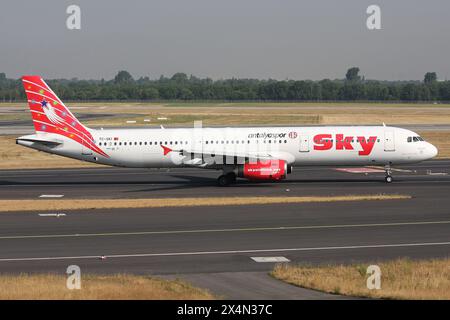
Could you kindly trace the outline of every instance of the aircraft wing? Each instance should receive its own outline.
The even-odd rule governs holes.
[[[187,149],[174,149],[161,145],[164,151],[164,155],[167,155],[171,152],[178,154],[181,157],[183,164],[201,167],[207,167],[215,165],[232,164],[242,164],[249,161],[270,160],[285,160],[289,163],[293,162],[294,160],[293,156],[289,153],[277,151],[261,151],[263,152],[251,151],[246,152],[238,151],[233,152],[227,151],[225,152],[220,150],[216,151]]]

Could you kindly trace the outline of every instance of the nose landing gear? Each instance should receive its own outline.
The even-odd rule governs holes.
[[[390,165],[386,165],[385,168],[385,174],[386,174],[385,178],[385,182],[387,183],[391,183],[393,181],[392,172]]]

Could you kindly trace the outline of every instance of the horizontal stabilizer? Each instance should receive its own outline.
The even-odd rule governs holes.
[[[59,145],[63,143],[62,141],[48,140],[36,137],[37,136],[24,136],[16,139],[16,144],[32,143],[36,143],[50,147],[54,147]]]

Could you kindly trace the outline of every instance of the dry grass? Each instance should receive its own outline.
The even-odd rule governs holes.
[[[144,124],[143,119],[150,118],[153,125],[192,125],[193,120],[202,120],[204,125],[268,125],[272,124],[311,125],[317,124],[328,125],[335,125],[356,124],[360,125],[385,123],[390,124],[450,124],[450,104],[399,104],[355,103],[213,103],[181,103],[179,104],[169,104],[129,105],[125,107],[113,105],[102,109],[93,106],[82,110],[85,112],[102,112],[143,114],[141,117],[117,117],[110,119],[95,119],[86,123],[92,126],[127,125],[126,120],[137,120],[137,125]],[[168,120],[160,121],[156,119],[160,117],[167,117]]]
[[[381,270],[381,290],[369,290],[366,285],[367,277],[366,272],[368,264],[338,265],[331,265],[315,267],[311,266],[277,265],[271,274],[276,278],[298,286],[324,291],[330,293],[354,296],[393,299],[450,299],[450,258],[442,259],[414,261],[407,259],[401,259],[385,262],[371,263],[379,266]]]
[[[77,199],[29,200],[25,199],[17,200],[0,200],[0,211],[3,212],[57,210],[93,209],[126,208],[148,208],[171,207],[213,206],[236,205],[253,205],[272,204],[295,203],[322,202],[359,201],[390,200],[411,199],[410,195],[391,195],[378,194],[374,195],[356,195],[334,196],[270,197],[219,197],[197,198],[172,198],[150,199],[107,199]]]
[[[439,151],[439,155],[435,158],[439,159],[450,158],[450,131],[421,131],[423,132],[418,132],[425,140],[431,143],[437,147]]]
[[[450,104],[442,104],[404,103],[400,104],[378,103],[244,103],[202,103],[194,102],[192,103],[72,103],[68,105],[73,112],[94,113],[124,114],[122,118],[94,119],[85,123],[89,125],[121,125],[126,126],[125,121],[134,119],[126,118],[125,114],[138,114],[143,116],[135,118],[140,122],[144,118],[151,118],[151,124],[157,125],[162,124],[192,124],[192,120],[204,120],[206,125],[216,124],[220,125],[237,124],[245,125],[262,124],[323,124],[327,125],[344,124],[380,124],[384,122],[388,124],[450,124]],[[0,120],[4,117],[14,117],[14,110],[21,116],[27,107],[25,103],[11,104],[0,104],[0,112],[5,109],[10,112],[0,114]],[[157,121],[160,116],[168,117],[166,121]]]
[[[104,276],[96,275],[82,275],[81,280],[81,290],[68,290],[66,286],[67,277],[60,275],[49,274],[31,275],[26,274],[22,275],[0,275],[0,300],[13,299],[11,300],[62,299],[77,299],[90,300],[105,299],[109,300],[126,299],[164,300],[207,299],[214,299],[215,297],[206,290],[194,287],[186,282],[179,280],[166,280],[144,276],[138,276],[121,274]]]
[[[90,167],[101,166],[95,164],[50,154],[21,146],[15,143],[16,136],[0,136],[0,169],[17,169],[40,168],[67,168]]]

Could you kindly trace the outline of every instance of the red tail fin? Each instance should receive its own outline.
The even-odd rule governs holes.
[[[78,121],[78,120],[50,88],[40,76],[23,76],[22,79],[32,117],[36,132],[44,132],[53,133],[65,136],[102,155],[108,156],[96,146],[92,135],[87,128]]]

